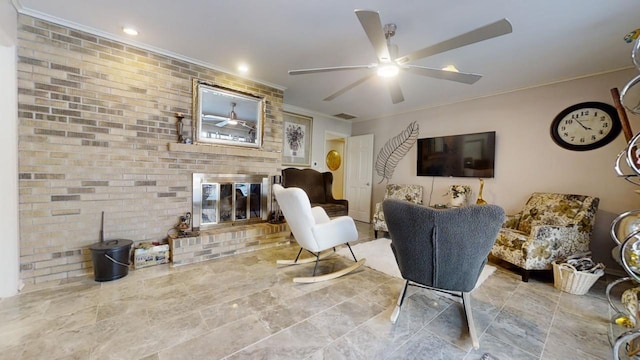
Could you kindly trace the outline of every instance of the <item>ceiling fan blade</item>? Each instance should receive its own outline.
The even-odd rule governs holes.
[[[208,114],[202,114],[202,118],[207,119],[222,120],[214,125],[218,127],[224,127],[228,122],[229,124],[230,119],[227,117],[220,116],[216,115]]]
[[[204,119],[208,119],[221,120],[221,121],[213,125],[220,127],[222,127],[226,125],[230,120],[228,117],[218,116],[219,115],[206,114],[202,114],[202,118]]]
[[[396,59],[397,64],[403,64],[457,48],[510,33],[512,32],[512,27],[510,23],[507,19],[503,19],[476,29],[439,43],[422,49]]]
[[[355,87],[363,83],[371,78],[377,74],[373,73],[368,75],[367,75],[352,83],[343,88],[324,99],[322,100],[325,101],[330,101],[343,94]]]
[[[388,83],[388,87],[390,92],[393,104],[397,104],[404,101],[404,98],[401,89],[399,85],[398,79],[399,78],[395,77],[393,78],[387,79]]]
[[[369,68],[376,66],[374,65],[354,65],[352,66],[340,66],[334,67],[314,68],[310,69],[290,70],[288,72],[289,75],[296,75],[316,73],[337,71],[350,70]]]
[[[376,53],[377,58],[381,62],[387,62],[391,60],[384,32],[378,12],[367,10],[354,10]]]
[[[449,80],[467,84],[473,84],[479,80],[483,76],[479,74],[450,71],[438,69],[425,67],[414,65],[405,65],[402,69],[409,72],[420,75],[435,78]]]

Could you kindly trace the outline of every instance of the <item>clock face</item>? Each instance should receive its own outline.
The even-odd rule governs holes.
[[[612,106],[604,103],[596,102],[586,102],[574,105],[564,110],[556,116],[551,126],[551,134],[554,141],[560,146],[570,150],[581,151],[595,149],[607,144],[616,138],[619,134],[621,130],[621,124],[616,109]]]

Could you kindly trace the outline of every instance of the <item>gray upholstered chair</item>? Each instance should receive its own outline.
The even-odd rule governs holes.
[[[313,276],[293,278],[293,282],[310,283],[332,279],[349,273],[364,264],[366,259],[357,260],[348,242],[358,240],[358,234],[354,220],[347,216],[339,216],[331,219],[322,207],[318,206],[312,207],[309,198],[303,189],[295,187],[286,188],[274,183],[273,188],[274,194],[295,239],[301,248],[294,260],[278,260],[277,264],[288,265],[304,264],[315,261]],[[319,260],[328,254],[325,250],[334,249],[340,245],[346,245],[350,250],[355,263],[347,268],[328,274],[320,276],[316,276]],[[303,249],[315,255],[313,258],[299,259]]]
[[[487,260],[487,256],[494,242],[505,217],[504,209],[495,205],[478,205],[440,210],[394,199],[388,199],[383,202],[383,209],[391,240],[391,247],[402,276],[406,281],[391,317],[393,324],[397,321],[409,285],[445,292],[462,298],[462,302],[465,312],[473,347],[477,349],[479,345],[471,310],[470,293],[474,288]]]

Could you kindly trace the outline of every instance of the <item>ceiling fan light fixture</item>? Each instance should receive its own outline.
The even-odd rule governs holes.
[[[397,65],[393,64],[386,64],[378,67],[377,71],[377,75],[381,77],[385,77],[387,78],[396,76],[399,72],[399,68]]]
[[[448,65],[444,67],[443,66],[442,70],[447,71],[455,72],[459,72],[459,70],[453,65]]]
[[[237,114],[235,113],[235,109],[236,103],[234,102],[231,103],[232,107],[232,108],[229,115],[229,119],[228,123],[232,125],[237,125],[238,123],[237,118]]]

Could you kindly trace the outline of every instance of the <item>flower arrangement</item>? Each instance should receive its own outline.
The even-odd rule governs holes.
[[[293,124],[288,124],[286,128],[286,136],[287,142],[289,146],[293,151],[297,151],[302,145],[305,133],[301,126]]]
[[[457,198],[462,196],[464,197],[468,197],[471,193],[471,188],[467,185],[451,185],[447,194],[448,195],[449,195],[453,198]]]

